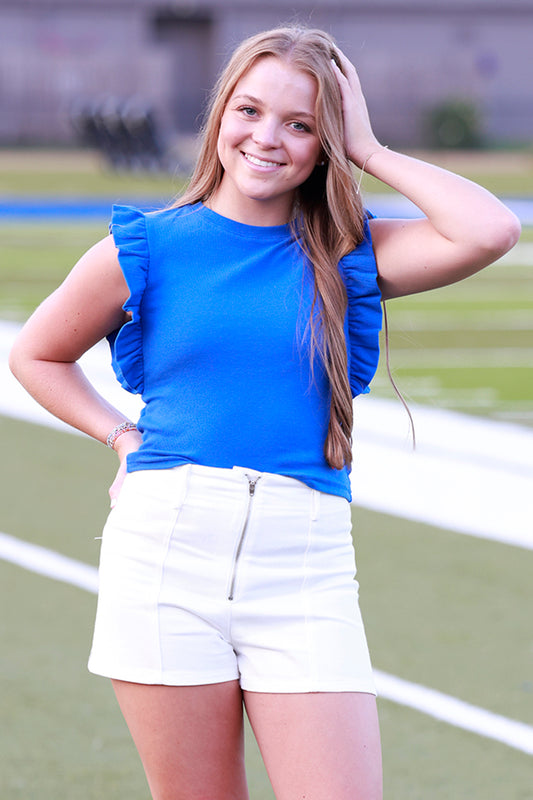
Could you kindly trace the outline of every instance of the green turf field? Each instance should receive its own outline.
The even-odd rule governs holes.
[[[532,552],[354,508],[354,521],[363,611],[376,668],[441,691],[509,718],[533,724],[533,636],[531,630],[531,596]],[[0,561],[2,721],[0,732],[0,800],[113,800],[118,797],[147,800],[148,792],[138,760],[107,682],[88,674],[85,667],[95,606],[95,596]],[[533,235],[526,230],[515,255],[459,286],[390,303],[391,357],[395,376],[408,400],[533,425],[533,286],[529,256]],[[97,564],[100,531],[107,512],[107,489],[115,468],[113,453],[93,441],[0,416],[0,530],[91,564]],[[380,700],[387,800],[533,800],[532,762],[525,754],[385,700]],[[79,255],[107,230],[103,224],[0,224],[0,319],[23,320],[37,303],[57,285]],[[83,169],[53,170],[48,161],[39,173],[19,167],[17,175],[25,177],[26,192],[45,191],[51,173],[61,185],[100,195],[104,178],[84,162]],[[248,762],[253,800],[273,800],[254,742],[248,736]],[[152,189],[154,197],[162,190],[161,176],[126,176],[120,199]],[[383,366],[375,379],[374,394],[388,397],[391,393]],[[498,172],[494,181],[519,180]],[[11,176],[0,194],[18,181]],[[110,195],[113,177],[105,176]]]
[[[390,361],[395,379],[408,400],[533,426],[533,291],[532,268],[521,261],[524,255],[533,259],[533,244],[527,242],[530,233],[526,231],[515,251],[519,263],[513,263],[513,254],[479,274],[459,284],[422,295],[398,299],[389,303]],[[383,360],[372,388],[376,394],[393,396]]]
[[[355,508],[354,515],[363,611],[374,662],[378,668],[440,690],[509,717],[533,724],[532,646],[530,612],[532,553],[395,519]],[[95,596],[1,562],[2,640],[3,725],[0,734],[0,797],[12,800],[98,800],[119,797],[142,800],[148,797],[142,772],[107,681],[87,674],[85,667],[95,606]],[[103,447],[88,440],[15,421],[0,418],[0,436],[9,460],[1,459],[0,477],[3,490],[1,530],[92,564],[97,564],[99,532],[106,513],[107,487],[114,470],[114,456]],[[466,800],[531,800],[531,757],[500,744],[460,730],[382,699],[380,703],[387,797],[396,800]],[[248,759],[254,800],[270,800],[272,796],[253,741],[248,737]]]

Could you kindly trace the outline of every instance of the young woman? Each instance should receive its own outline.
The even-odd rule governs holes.
[[[245,705],[278,800],[375,800],[381,797],[380,743],[372,674],[358,605],[349,511],[352,397],[367,390],[377,364],[381,300],[431,289],[465,278],[511,249],[520,234],[517,219],[489,192],[451,173],[382,147],[373,134],[356,71],[325,32],[287,28],[256,35],[240,45],[219,81],[206,126],[198,164],[186,193],[173,207],[147,215],[131,208],[115,208],[111,234],[83,256],[61,287],[39,307],[21,333],[11,355],[12,370],[33,396],[57,416],[117,450],[121,466],[110,492],[113,505],[102,544],[99,602],[90,669],[111,678],[156,800],[244,800],[248,797],[243,762],[243,709]],[[137,429],[95,392],[75,363],[89,347],[108,336],[118,378],[128,390],[142,393],[145,404]],[[413,201],[425,215],[417,220],[373,219],[363,211],[351,164],[372,174]]]

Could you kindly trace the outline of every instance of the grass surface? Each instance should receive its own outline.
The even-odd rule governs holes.
[[[31,197],[112,197],[116,203],[130,198],[158,198],[166,202],[183,188],[183,177],[164,173],[115,171],[108,168],[99,156],[91,151],[0,151],[0,196]]]
[[[97,241],[107,235],[107,225],[103,223],[76,224],[48,224],[44,223],[32,224],[21,223],[0,225],[0,318],[24,321],[37,305],[59,285],[82,254]]]
[[[128,197],[160,198],[165,202],[182,189],[185,176],[178,174],[139,172],[118,172],[108,169],[99,155],[91,151],[16,151],[0,149],[0,195],[25,196],[95,196],[114,197],[117,202]],[[414,156],[420,157],[476,181],[499,195],[531,195],[533,184],[533,150],[511,152],[501,151],[449,151],[413,152]],[[383,184],[366,174],[362,187],[367,191],[391,191]]]
[[[505,260],[458,284],[425,294],[397,299],[388,303],[390,338],[390,359],[394,377],[407,400],[529,425],[533,425],[533,270],[522,263],[513,264],[513,255],[519,261],[520,245]],[[384,396],[393,396],[383,357],[373,385],[373,393]],[[528,247],[527,233],[522,246]]]
[[[461,697],[486,708],[533,724],[533,708],[530,694],[532,636],[528,612],[533,564],[533,554],[516,548],[436,529],[357,508],[354,518],[363,606],[376,667]],[[2,459],[0,470],[2,493],[0,530],[96,566],[99,554],[99,536],[108,512],[107,488],[112,480],[116,465],[114,453],[89,439],[0,417],[0,438],[10,460]],[[460,649],[470,668],[459,672],[455,658],[446,654],[448,644]],[[19,486],[29,485],[31,502],[20,504]],[[514,657],[510,664],[506,656],[510,651]]]
[[[409,680],[417,681],[502,714],[532,723],[533,686],[531,678],[530,581],[533,553],[354,508],[355,535],[363,611],[375,666]],[[3,606],[1,667],[5,723],[0,730],[0,797],[12,800],[83,800],[120,797],[147,800],[146,784],[133,746],[107,682],[85,672],[96,599],[92,595],[0,562],[0,589]],[[115,469],[113,453],[87,439],[0,417],[0,434],[4,451],[11,455],[0,463],[1,508],[0,529],[96,565],[99,548],[98,536],[107,512],[107,487]],[[447,800],[530,799],[530,757],[386,701],[379,700],[387,796],[393,800]],[[257,749],[248,729],[247,758],[253,800],[273,800]]]

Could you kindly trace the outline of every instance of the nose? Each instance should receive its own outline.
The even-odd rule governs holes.
[[[258,145],[266,149],[279,147],[280,141],[280,134],[279,127],[276,120],[269,116],[266,116],[256,122],[253,130],[252,137],[253,141]]]

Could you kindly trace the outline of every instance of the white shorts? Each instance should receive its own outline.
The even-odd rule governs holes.
[[[349,503],[343,498],[319,492],[294,479],[244,468],[222,469],[187,464],[173,469],[130,472],[104,529],[101,554],[98,608],[89,668],[94,673],[131,682],[172,685],[201,685],[238,679],[244,690],[281,693],[331,691],[355,691],[375,694],[371,664],[359,608]]]

